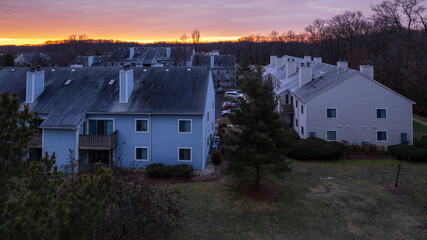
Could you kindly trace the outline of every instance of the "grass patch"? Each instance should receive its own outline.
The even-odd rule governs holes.
[[[427,126],[422,125],[422,124],[415,121],[413,121],[413,129],[414,139],[420,139],[422,135],[427,135]]]
[[[343,160],[328,162],[293,162],[294,171],[280,179],[267,176],[267,181],[278,188],[278,193],[272,202],[255,202],[242,198],[238,193],[237,183],[227,177],[215,182],[182,184],[172,185],[168,188],[180,190],[188,199],[185,203],[184,209],[186,221],[182,222],[183,229],[172,234],[172,239],[337,239],[427,239],[427,231],[416,234],[420,225],[427,222],[427,217],[419,215],[427,212],[427,195],[425,191],[427,182],[427,164],[418,164],[406,163],[401,172],[400,184],[408,188],[411,196],[401,197],[392,195],[385,191],[384,185],[394,182],[398,161],[387,159],[382,160]],[[325,177],[334,177],[326,181]]]

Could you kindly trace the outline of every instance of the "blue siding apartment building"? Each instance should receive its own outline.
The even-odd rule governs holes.
[[[215,97],[212,77],[209,67],[132,68],[106,68],[6,68],[0,69],[0,92],[7,91],[16,92],[22,104],[29,104],[31,112],[37,112],[43,120],[39,126],[41,133],[36,135],[30,144],[29,158],[35,159],[45,152],[56,153],[58,167],[67,163],[71,149],[81,164],[88,164],[98,162],[109,164],[116,162],[118,166],[126,167],[133,166],[144,167],[151,163],[162,163],[169,165],[185,163],[191,165],[196,169],[204,169],[215,127]]]

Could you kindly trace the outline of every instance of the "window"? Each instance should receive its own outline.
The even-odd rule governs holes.
[[[192,129],[191,128],[192,121],[190,120],[181,120],[177,121],[179,122],[179,131],[177,132],[182,133],[191,133]]]
[[[327,140],[330,141],[336,141],[337,139],[337,131],[327,131]]]
[[[113,120],[89,120],[89,135],[111,135],[113,132]]]
[[[214,109],[214,101],[212,101],[212,109]]]
[[[136,119],[135,122],[135,129],[136,127],[135,131],[138,132],[148,132],[148,120],[146,119]]]
[[[383,119],[387,118],[386,111],[386,109],[376,109],[376,118],[385,118]]]
[[[298,108],[298,100],[295,99],[295,107]]]
[[[377,141],[387,141],[387,131],[377,131]]]
[[[327,118],[336,118],[337,116],[337,109],[335,108],[327,108]]]
[[[178,157],[178,161],[191,161],[191,148],[178,148],[179,155]]]
[[[304,112],[304,107],[305,106],[301,105],[301,114],[305,113]]]
[[[135,150],[135,160],[138,161],[148,161],[148,148],[146,147],[136,147]]]
[[[289,104],[289,95],[285,95],[285,104]]]
[[[207,122],[209,122],[209,112],[207,112]]]
[[[298,119],[296,119],[295,124],[297,128],[298,126]]]
[[[301,126],[301,134],[304,135],[304,128],[305,127]]]

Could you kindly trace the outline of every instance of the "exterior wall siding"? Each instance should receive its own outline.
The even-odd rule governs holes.
[[[208,157],[210,145],[215,131],[215,94],[214,87],[212,79],[212,74],[210,74],[209,81],[207,96],[205,106],[205,111],[203,119],[203,122],[205,126],[203,130],[204,130],[203,145],[204,148],[203,167],[205,166],[207,157]],[[207,116],[209,116],[209,119],[207,119]]]
[[[412,104],[406,100],[359,74],[357,74],[352,77],[323,93],[308,101],[304,110],[307,112],[307,128],[305,132],[315,132],[316,136],[326,140],[326,130],[337,130],[337,141],[347,140],[349,144],[355,143],[359,144],[363,141],[368,141],[373,144],[387,146],[401,143],[401,133],[407,133],[407,137],[411,144],[413,143],[412,128]],[[337,119],[327,119],[326,114],[326,107],[337,108]],[[376,119],[376,108],[386,108],[387,119]],[[377,141],[377,131],[383,131],[387,131],[387,141]]]
[[[56,162],[59,169],[62,169],[64,165],[68,163],[69,159],[69,149],[73,150],[76,153],[78,141],[78,136],[76,130],[54,129],[43,129],[43,153],[47,151],[50,156],[54,151],[56,155]]]

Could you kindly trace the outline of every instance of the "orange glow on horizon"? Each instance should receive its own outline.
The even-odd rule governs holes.
[[[63,40],[68,38],[58,39],[18,39],[0,38],[0,46],[11,45],[23,46],[24,45],[41,45],[45,43],[46,41],[50,41]],[[160,42],[173,42],[177,41],[180,42],[180,40],[178,39],[140,39],[136,40],[128,39],[114,39],[112,40],[116,40],[128,42],[135,42],[143,44],[149,43]],[[200,42],[210,42],[231,41],[235,41],[242,37],[240,36],[232,36],[230,37],[224,36],[222,37],[208,37],[202,38],[201,37]],[[109,40],[113,38],[99,38],[102,39],[107,39]],[[97,38],[93,38],[89,37],[91,39],[95,39]]]

